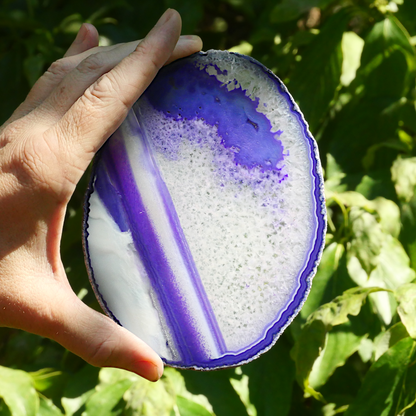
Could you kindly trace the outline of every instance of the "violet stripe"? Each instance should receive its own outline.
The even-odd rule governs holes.
[[[177,289],[175,278],[153,227],[134,179],[134,175],[131,169],[122,134],[118,130],[100,154],[101,159],[97,171],[97,175],[107,180],[100,180],[96,189],[102,201],[119,226],[127,222],[137,251],[146,269],[167,323],[173,334],[175,346],[183,360],[190,364],[203,361],[208,359],[205,349],[200,342],[197,329],[183,299]],[[155,164],[144,133],[138,124],[133,126],[129,126],[135,130],[136,139],[142,138],[145,149],[145,159],[146,169],[151,172],[157,183],[157,191],[162,198],[171,228],[191,280],[190,284],[198,295],[200,304],[205,316],[206,321],[219,353],[225,352],[225,344],[196,268],[168,190]],[[114,199],[118,199],[121,205],[122,209],[115,208]],[[111,189],[110,195],[106,192],[100,192],[105,189]],[[109,181],[107,185],[101,183]],[[124,199],[119,199],[121,194]]]

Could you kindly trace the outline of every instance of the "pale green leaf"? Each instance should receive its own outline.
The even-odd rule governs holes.
[[[27,373],[32,377],[34,384],[35,389],[38,391],[43,392],[48,389],[51,388],[54,384],[58,383],[63,379],[65,380],[66,375],[61,372],[54,369],[49,368],[45,368],[35,372]]]
[[[33,381],[29,374],[24,371],[11,369],[6,367],[0,366],[0,398],[2,398],[9,409],[12,416],[36,416],[39,406],[39,398],[34,387]]]
[[[398,304],[397,311],[404,325],[410,336],[414,339],[416,339],[416,284],[410,283],[411,284],[404,285],[400,287],[396,290],[395,294]]]
[[[355,77],[357,69],[359,68],[361,55],[364,45],[364,40],[355,33],[353,32],[344,32],[342,39],[342,45],[343,60],[342,67],[341,82],[344,86],[348,86]]]
[[[337,192],[342,192],[346,191],[348,186],[346,184],[342,184],[342,180],[345,178],[345,174],[342,170],[332,155],[328,153],[326,156],[325,185],[325,194],[327,199],[329,199],[332,193]]]
[[[410,336],[406,329],[404,325],[400,321],[398,323],[389,328],[387,331],[382,332],[375,338],[374,345],[374,359],[377,361],[385,352],[399,341]]]
[[[182,375],[178,370],[171,368],[166,367],[164,371],[162,382],[165,384],[165,388],[170,395],[175,396],[180,396],[193,402],[205,408],[208,412],[212,413],[213,411],[212,407],[206,396],[199,394],[193,394],[189,392],[186,388],[185,381]]]
[[[357,396],[350,405],[344,416],[396,416],[404,383],[405,375],[409,365],[413,361],[415,353],[415,342],[410,338],[405,338],[398,342],[386,351],[371,367],[364,379]]]
[[[349,255],[355,256],[360,262],[364,270],[368,273],[378,265],[378,258],[384,241],[386,237],[382,230],[380,225],[374,216],[360,208],[353,206],[350,211],[349,216],[351,227],[352,237],[349,249]]]
[[[63,416],[63,415],[60,409],[49,399],[41,395],[40,398],[40,404],[37,416]]]
[[[163,380],[156,383],[152,383],[146,380],[143,379],[139,380],[125,393],[124,398],[127,404],[124,413],[127,416],[169,416],[175,405],[176,401],[176,397],[166,390],[166,386]]]
[[[300,335],[296,341],[291,353],[292,358],[296,361],[296,373],[298,382],[306,391],[313,395],[318,399],[323,399],[309,384],[309,376],[312,370],[312,367],[324,348],[327,334],[334,326],[348,322],[348,315],[357,316],[365,300],[369,294],[382,290],[378,288],[361,288],[357,287],[346,291],[331,302],[323,305],[310,315],[306,323],[303,327]]]
[[[361,193],[352,191],[342,192],[343,193],[329,192],[327,194],[328,203],[331,204],[331,199],[348,207],[355,207],[362,208],[369,213],[376,214],[379,223],[383,232],[388,233],[397,238],[399,235],[401,226],[400,217],[400,210],[397,204],[392,201],[382,197],[378,197],[373,200],[369,200],[362,195]],[[355,219],[359,217],[356,213],[351,220]],[[361,226],[358,223],[354,226]]]
[[[86,402],[85,407],[85,412],[83,412],[83,416],[112,416],[119,415],[122,410],[119,405],[125,392],[131,387],[134,382],[133,380],[127,378],[117,381],[112,384],[106,384],[90,396]]]
[[[352,279],[359,285],[365,287],[381,287],[390,290],[395,290],[402,285],[411,282],[415,277],[415,272],[410,266],[410,260],[407,254],[398,240],[389,235],[384,236],[379,254],[373,261],[376,266],[368,276],[366,272],[362,267],[362,264],[353,256],[349,257],[348,269]],[[396,304],[392,293],[382,292],[373,294],[370,297],[380,317],[386,325],[390,324],[396,309]]]
[[[130,380],[132,383],[140,379],[140,376],[129,371],[124,370],[115,368],[102,368],[99,373],[99,384],[98,389],[108,385],[112,385],[120,381],[125,380]]]
[[[229,49],[228,48],[229,52],[235,52],[241,54],[247,55],[251,55],[251,53],[253,49],[253,45],[252,45],[246,41],[242,41],[240,44],[233,47]]]
[[[384,241],[378,259],[377,267],[371,272],[369,279],[368,285],[384,287],[388,289],[395,290],[403,285],[411,282],[416,276],[415,271],[410,268],[410,260],[407,254],[398,240],[390,236],[387,236]]]
[[[312,388],[317,389],[324,385],[337,368],[343,366],[348,358],[358,350],[362,341],[366,337],[354,334],[346,324],[341,327],[334,328],[327,336],[325,346],[323,350],[315,362],[309,377],[309,382]]]
[[[403,158],[399,157],[393,164],[391,169],[392,173],[392,179],[395,184],[396,193],[401,200],[405,202],[409,202],[415,194],[416,180],[416,157],[408,158]]]
[[[195,402],[181,396],[176,397],[176,403],[180,416],[211,416],[214,415],[205,408],[199,404],[195,403]]]

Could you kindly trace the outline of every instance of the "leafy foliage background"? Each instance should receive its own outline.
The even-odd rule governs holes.
[[[183,33],[197,33],[204,39],[205,49],[230,49],[251,55],[273,70],[286,84],[302,109],[319,146],[324,169],[329,225],[324,254],[309,297],[300,314],[272,349],[257,360],[240,368],[204,373],[167,369],[162,380],[154,385],[122,370],[93,368],[49,339],[10,329],[0,328],[0,416],[19,416],[97,415],[266,416],[331,415],[362,416],[416,415],[416,137],[415,90],[416,1],[407,0],[109,0],[105,2],[94,0],[2,0],[0,6],[0,122],[4,121],[24,98],[30,87],[50,63],[62,56],[83,21],[91,22],[99,28],[102,45],[142,38],[166,7],[175,7],[183,16]],[[83,179],[70,203],[62,246],[62,254],[73,289],[91,307],[99,309],[88,282],[81,249],[81,218],[85,183]]]

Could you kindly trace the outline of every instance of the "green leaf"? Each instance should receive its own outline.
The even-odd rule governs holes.
[[[299,103],[301,109],[309,123],[312,133],[316,130],[321,120],[326,114],[330,103],[333,99],[340,84],[340,80],[342,69],[342,63],[341,40],[348,21],[350,18],[349,14],[342,10],[330,18],[326,23],[317,37],[308,46],[300,61],[295,68],[288,84],[288,88]]]
[[[325,184],[325,193],[328,194],[337,192],[341,192],[346,191],[347,185],[341,183],[346,176],[332,155],[328,153],[327,156],[327,162],[325,174],[326,179]]]
[[[346,362],[348,358],[358,350],[362,341],[365,337],[353,333],[348,325],[345,324],[335,328],[327,335],[325,346],[312,368],[309,378],[309,382],[312,388],[317,389],[324,385],[328,380],[331,375],[335,372],[336,368],[343,366]]]
[[[214,415],[204,407],[199,404],[195,403],[195,402],[181,396],[177,396],[176,400],[176,404],[178,408],[179,414],[181,416],[211,416]]]
[[[342,48],[343,58],[341,80],[342,85],[347,86],[353,81],[356,75],[356,72],[360,65],[360,61],[361,55],[364,45],[364,40],[354,32],[344,32],[342,39]]]
[[[165,385],[166,390],[173,396],[180,396],[193,402],[203,407],[210,413],[212,413],[212,407],[208,400],[204,395],[200,394],[195,395],[189,392],[186,388],[185,381],[182,375],[179,371],[172,368],[165,368],[162,381]]]
[[[409,265],[410,261],[407,254],[398,240],[390,236],[387,236],[380,252],[377,266],[370,275],[368,284],[376,285],[380,285],[389,289],[394,290],[405,284],[410,283],[416,276],[415,271],[411,269]]]
[[[174,407],[176,400],[176,396],[166,389],[166,385],[162,380],[156,383],[152,383],[144,379],[140,379],[125,393],[124,398],[127,404],[123,414],[127,416],[168,416]]]
[[[227,416],[231,415],[248,416],[246,408],[230,382],[230,378],[235,377],[235,373],[234,370],[223,370],[219,371],[209,372],[183,371],[181,373],[185,380],[187,390],[193,394],[202,394],[207,397],[211,405],[216,416]]]
[[[351,225],[352,238],[350,243],[350,247],[348,251],[349,256],[355,256],[359,261],[364,270],[369,274],[378,264],[378,258],[386,236],[383,232],[380,225],[376,220],[375,217],[357,206],[353,206],[350,211],[349,218]]]
[[[409,337],[409,333],[407,331],[405,326],[400,322],[397,323],[388,329],[388,330],[381,333],[377,336],[374,342],[374,356],[376,362],[385,352],[399,341],[405,338]]]
[[[107,384],[91,395],[86,402],[84,416],[112,416],[118,415],[121,413],[124,406],[119,407],[119,404],[122,399],[125,392],[131,387],[134,382],[132,379],[122,379],[111,384]]]
[[[376,265],[369,276],[355,256],[351,255],[348,262],[348,268],[351,278],[359,285],[366,287],[376,286],[391,290],[395,290],[402,285],[411,282],[415,277],[415,271],[410,268],[410,260],[407,254],[398,240],[389,235],[385,235],[380,250],[379,255],[372,260]],[[383,293],[377,293],[370,296],[379,315],[386,325],[390,324],[396,309],[396,305],[393,294],[385,292]]]
[[[397,204],[392,201],[382,197],[378,197],[373,200],[369,200],[360,193],[358,192],[351,191],[340,193],[332,192],[327,192],[326,195],[329,206],[332,202],[332,199],[348,207],[355,207],[362,208],[368,212],[377,214],[382,231],[390,234],[395,237],[399,236],[401,226],[400,219],[400,210]],[[360,220],[364,220],[356,213],[352,219],[353,221],[357,216]],[[359,227],[363,227],[366,224],[355,224]]]
[[[11,369],[6,367],[0,366],[0,398],[2,398],[9,409],[12,416],[36,416],[39,406],[39,398],[34,387],[32,378],[25,371]]]
[[[68,379],[68,374],[54,369],[49,368],[45,368],[34,372],[29,373],[33,380],[35,389],[40,392],[45,396],[55,399],[60,399],[62,395],[65,385]]]
[[[305,319],[321,305],[326,293],[331,280],[336,272],[338,271],[338,267],[339,261],[345,252],[343,244],[333,243],[324,249],[320,264],[319,264],[317,272],[313,280],[313,285],[306,301],[300,313],[301,317]]]
[[[40,395],[40,404],[38,412],[36,416],[63,416],[63,415],[60,409],[56,406],[54,404],[51,400],[47,398],[42,395]]]
[[[405,338],[398,342],[385,352],[371,367],[364,379],[361,387],[356,398],[350,405],[344,416],[393,416],[397,415],[400,397],[403,387],[407,368],[414,358],[415,354],[415,342],[410,338]]]
[[[312,370],[314,363],[321,353],[325,346],[326,334],[335,326],[348,322],[348,315],[356,316],[360,311],[363,303],[369,294],[382,290],[378,288],[354,288],[344,292],[344,294],[336,298],[331,302],[321,306],[309,317],[293,347],[291,354],[296,364],[296,374],[298,382],[305,390],[316,398],[322,401],[322,397],[309,385],[309,376]]]
[[[396,298],[398,303],[397,311],[404,325],[410,336],[414,339],[416,339],[416,284],[411,283],[402,286],[397,289],[395,293]]]
[[[268,416],[276,415],[283,416],[288,415],[292,400],[292,389],[295,376],[295,366],[293,361],[290,357],[290,349],[284,337],[281,337],[272,349],[254,361],[242,367],[244,374],[248,375],[249,379],[248,384],[250,401],[256,409],[257,415]]]
[[[366,66],[379,55],[385,56],[385,55],[398,48],[411,56],[414,56],[414,49],[410,42],[410,37],[403,25],[393,16],[389,15],[386,19],[380,22],[376,23],[366,39],[366,41],[362,56],[361,65]]]
[[[62,398],[61,402],[67,416],[71,416],[80,410],[85,404],[88,398],[94,393],[97,383],[100,369],[86,364],[80,371],[76,373],[69,379]]]
[[[402,158],[400,157],[395,160],[391,169],[392,175],[392,179],[395,184],[396,193],[401,200],[408,203],[412,199],[415,194],[416,180],[416,157],[408,158]]]

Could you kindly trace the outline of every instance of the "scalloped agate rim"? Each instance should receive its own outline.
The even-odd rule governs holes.
[[[120,127],[97,154],[86,199],[84,223],[84,246],[91,283],[102,306],[109,316],[149,344],[170,366],[208,370],[247,363],[270,348],[299,311],[306,298],[323,249],[326,221],[322,176],[317,146],[299,109],[283,84],[273,73],[252,58],[227,52],[209,51],[178,60],[162,69]]]

